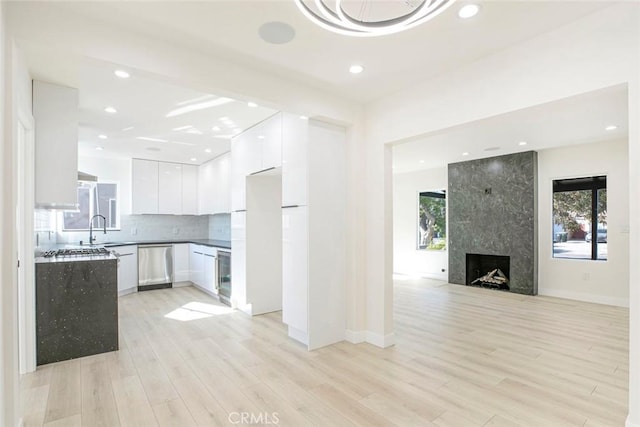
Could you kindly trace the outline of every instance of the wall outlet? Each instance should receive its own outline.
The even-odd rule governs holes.
[[[131,230],[131,235],[137,235],[137,229],[136,227],[132,227]]]
[[[179,228],[175,227],[174,227],[172,231],[174,235],[178,235],[179,233]]]

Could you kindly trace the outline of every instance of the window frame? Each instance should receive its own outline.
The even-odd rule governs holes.
[[[116,205],[115,214],[116,220],[115,227],[106,227],[107,231],[121,231],[121,193],[119,181],[103,180],[95,182],[88,182],[91,186],[91,190],[89,193],[89,221],[95,213],[94,209],[95,201],[95,188],[100,184],[115,185],[116,189],[115,191],[116,195],[115,196]],[[64,216],[65,212],[61,212],[60,220],[62,232],[76,232],[89,231],[91,228],[85,228],[69,229],[65,228]],[[96,221],[93,229],[101,228],[97,221]],[[109,209],[111,209],[111,198],[109,204]]]
[[[608,253],[606,258],[598,258],[598,230],[600,230],[598,220],[598,190],[607,190],[607,174],[598,174],[600,175],[583,176],[572,178],[552,179],[552,200],[551,207],[552,225],[551,229],[552,237],[552,259],[559,259],[582,260],[601,261],[608,261]],[[564,192],[583,191],[591,190],[591,215],[590,228],[592,236],[591,241],[591,258],[574,258],[556,257],[554,250],[554,229],[555,221],[554,198],[556,193]]]

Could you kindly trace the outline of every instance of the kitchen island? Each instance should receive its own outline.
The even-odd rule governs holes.
[[[65,257],[36,258],[36,313],[37,365],[41,365],[101,353],[118,350],[117,258],[111,254]]]

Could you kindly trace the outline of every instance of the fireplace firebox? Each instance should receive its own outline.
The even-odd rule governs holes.
[[[466,253],[466,285],[497,289],[502,290],[509,290],[510,268],[510,256],[482,254],[472,254]]]

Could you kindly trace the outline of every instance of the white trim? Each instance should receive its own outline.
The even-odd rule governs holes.
[[[629,298],[611,297],[593,294],[584,293],[559,290],[539,289],[538,296],[545,296],[554,297],[585,302],[629,308]]]
[[[120,297],[134,293],[136,293],[138,292],[137,287],[130,287],[132,288],[125,289],[118,292],[118,297]]]
[[[381,348],[386,348],[395,345],[395,334],[391,333],[383,336],[383,335],[370,331],[366,331],[366,342]]]
[[[626,419],[625,426],[626,427],[640,427],[640,424],[638,424],[631,422],[628,415]]]
[[[345,333],[345,340],[349,342],[354,344],[358,344],[366,341],[366,331],[360,331],[346,330]]]

